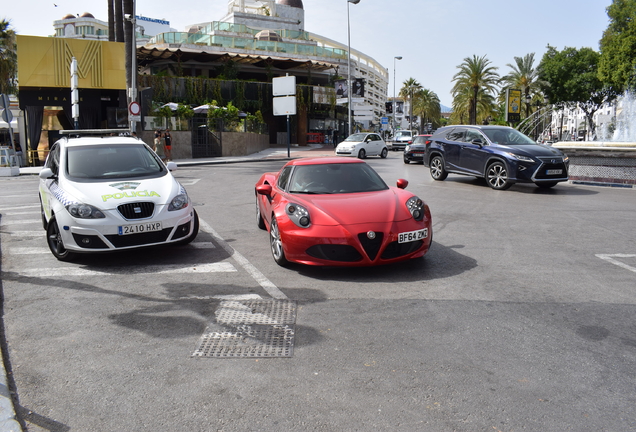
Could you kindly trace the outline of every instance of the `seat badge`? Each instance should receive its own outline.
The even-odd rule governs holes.
[[[372,240],[376,238],[376,233],[372,231],[368,231],[367,234],[368,239]]]

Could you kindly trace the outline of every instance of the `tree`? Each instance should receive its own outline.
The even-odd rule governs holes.
[[[514,57],[515,61],[515,65],[509,64],[505,65],[513,70],[502,78],[502,82],[506,84],[501,89],[503,93],[508,88],[520,89],[524,95],[524,99],[521,103],[525,104],[526,119],[529,115],[532,103],[528,101],[539,98],[543,101],[543,97],[541,89],[546,83],[540,79],[538,68],[534,68],[534,52],[523,57]]]
[[[610,22],[600,42],[600,59],[598,65],[598,78],[607,85],[612,87],[617,93],[622,93],[627,89],[636,89],[636,0],[614,0],[611,5],[606,9]]]
[[[478,110],[478,105],[480,100],[484,102],[487,94],[494,95],[499,81],[499,74],[495,71],[499,68],[490,65],[491,62],[484,56],[478,57],[474,54],[472,58],[465,58],[462,64],[456,67],[460,70],[454,76],[452,80],[455,84],[452,90],[453,97],[460,95],[467,98],[469,119],[469,124],[477,124]]]
[[[403,82],[402,87],[399,92],[399,96],[405,99],[408,98],[409,100],[409,106],[410,108],[409,113],[410,125],[410,129],[412,129],[413,111],[413,97],[416,92],[422,90],[422,86],[418,81],[413,78],[410,78]]]
[[[489,92],[478,92],[476,103],[476,121],[470,122],[470,114],[474,96],[473,88],[469,87],[465,87],[460,93],[453,93],[453,112],[450,119],[452,124],[480,124],[485,120],[496,115],[497,106],[494,95]]]
[[[593,114],[604,104],[613,101],[616,97],[617,93],[611,88],[604,86],[598,76],[598,65],[600,54],[589,47],[579,49],[567,47],[560,52],[548,45],[548,50],[544,55],[539,66],[541,80],[545,81],[543,89],[545,95],[549,98],[550,102],[557,106],[573,108],[577,106],[583,110],[593,136],[595,131],[595,125],[593,121]]]
[[[439,126],[439,120],[441,116],[441,110],[439,98],[436,93],[426,89],[421,89],[414,94],[413,105],[413,113],[417,116],[421,117],[423,126],[424,123],[432,123],[435,129]]]
[[[0,23],[0,93],[9,94],[15,94],[17,91],[17,53],[16,36],[14,30],[10,28],[10,21],[2,20]]]

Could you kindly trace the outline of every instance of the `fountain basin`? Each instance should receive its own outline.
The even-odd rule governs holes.
[[[628,187],[632,188],[636,186],[636,142],[620,142],[578,141],[557,142],[553,146],[564,152],[570,159],[569,177],[572,182],[577,183],[596,184],[612,186]]]

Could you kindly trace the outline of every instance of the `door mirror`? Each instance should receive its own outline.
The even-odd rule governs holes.
[[[39,173],[39,178],[44,180],[49,179],[55,179],[56,177],[55,175],[50,168],[46,167],[48,168],[42,168]]]
[[[406,189],[406,188],[408,185],[408,181],[404,179],[398,179],[397,182],[397,187],[401,189]]]
[[[258,194],[263,195],[270,196],[272,192],[272,186],[268,184],[264,184],[256,187],[256,190]]]
[[[471,143],[475,145],[478,145],[480,148],[483,147],[484,143],[482,139],[481,138],[477,138],[471,141]]]

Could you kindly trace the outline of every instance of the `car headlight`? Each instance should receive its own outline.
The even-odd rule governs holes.
[[[569,161],[569,157],[566,155],[563,156],[563,161],[564,163],[568,163]]]
[[[408,145],[405,147],[405,152],[409,152],[411,147],[412,146]]]
[[[168,207],[168,211],[175,211],[180,210],[186,208],[189,204],[189,200],[187,194],[179,194],[173,198]]]
[[[93,206],[87,204],[79,203],[73,203],[75,204],[70,204],[65,207],[71,216],[77,218],[86,219],[90,219],[105,218],[105,216],[100,210]]]
[[[292,222],[296,225],[301,228],[308,228],[311,224],[310,216],[308,210],[302,206],[297,204],[289,203],[286,207],[286,213]]]
[[[415,220],[420,221],[424,218],[424,208],[425,204],[419,197],[413,196],[407,200],[406,205],[409,211]]]
[[[507,152],[506,154],[520,161],[533,163],[535,160],[529,157],[515,154],[513,153]]]

